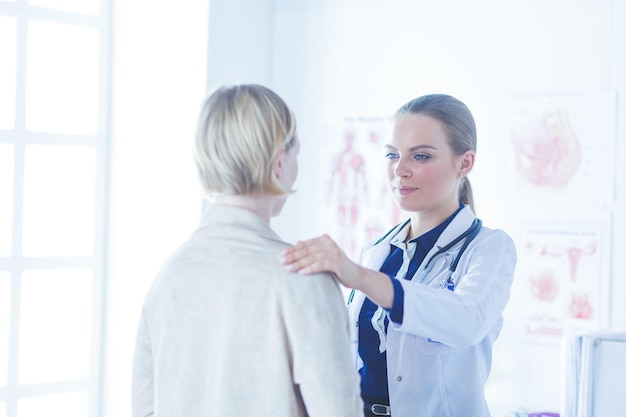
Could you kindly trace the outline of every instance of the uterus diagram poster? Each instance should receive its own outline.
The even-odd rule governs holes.
[[[612,202],[614,189],[614,165],[616,105],[614,92],[599,92],[595,93],[554,95],[511,98],[509,105],[509,142],[513,149],[515,177],[514,189],[519,196],[531,201],[540,201],[542,207],[550,207],[573,214],[605,208]]]
[[[522,240],[517,246],[518,254],[515,295],[521,321],[523,339],[529,341],[559,343],[563,335],[573,332],[594,330],[607,324],[607,303],[602,301],[608,294],[608,260],[610,233],[607,225],[593,222],[575,225],[568,222],[553,222],[540,224],[528,225]]]

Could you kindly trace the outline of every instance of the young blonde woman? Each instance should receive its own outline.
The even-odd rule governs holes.
[[[397,205],[411,216],[379,239],[365,246],[359,263],[352,262],[328,235],[297,244],[283,253],[283,261],[288,270],[307,274],[330,270],[345,286],[355,289],[348,300],[355,366],[359,373],[365,416],[391,415],[395,417],[484,417],[490,414],[484,396],[484,386],[490,372],[493,344],[502,328],[502,313],[508,301],[516,262],[516,252],[512,239],[502,231],[487,229],[474,214],[471,188],[467,176],[473,168],[476,154],[476,126],[469,109],[457,99],[448,95],[434,94],[420,97],[409,102],[396,112],[392,137],[384,150],[388,183]]]
[[[270,220],[280,213],[297,177],[299,144],[294,115],[281,98],[272,91],[259,85],[238,85],[219,88],[205,100],[199,120],[195,151],[195,158],[202,184],[212,200],[196,231],[166,262],[156,277],[145,301],[137,337],[132,386],[133,416],[260,416],[277,417],[318,416],[355,417],[363,413],[357,377],[350,364],[348,318],[340,288],[331,275],[324,273],[303,280],[286,271],[279,261],[281,251],[288,247],[270,227]]]

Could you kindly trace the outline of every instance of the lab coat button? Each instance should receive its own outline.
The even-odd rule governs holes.
[[[397,376],[396,380],[399,382],[402,381],[402,376]]]

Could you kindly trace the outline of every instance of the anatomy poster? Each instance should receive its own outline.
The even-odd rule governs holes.
[[[360,250],[364,243],[381,235],[400,220],[400,214],[388,189],[385,171],[384,145],[389,140],[390,118],[378,116],[336,116],[326,123],[323,130],[324,142],[321,158],[322,164],[321,168],[322,203],[320,208],[324,231],[335,239],[340,246],[352,259],[356,259]]]
[[[574,210],[602,208],[613,199],[613,170],[615,134],[615,95],[612,91],[596,93],[524,97],[510,99],[510,142],[514,149],[516,178],[515,189],[521,196],[535,201],[541,200],[560,208],[565,204]]]
[[[576,225],[565,222],[555,222],[548,226],[535,226],[527,228],[521,242],[517,242],[518,262],[516,277],[518,288],[515,294],[523,299],[517,301],[521,306],[523,331],[526,341],[535,341],[560,343],[560,337],[567,331],[574,330],[592,330],[598,327],[604,320],[606,313],[603,309],[606,304],[601,301],[606,293],[608,272],[603,266],[607,265],[605,257],[607,253],[608,229],[599,225]]]
[[[558,344],[564,332],[571,329],[592,330],[607,324],[605,307],[610,270],[605,269],[610,263],[608,247],[614,184],[613,172],[615,141],[615,94],[611,92],[512,98],[509,102],[509,143],[513,154],[511,197],[516,202],[511,219],[517,230],[515,241],[518,252],[515,295],[524,299],[520,307],[522,332],[526,341],[551,342]]]

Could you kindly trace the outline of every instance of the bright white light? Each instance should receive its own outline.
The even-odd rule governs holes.
[[[38,145],[27,145],[25,155],[23,222],[23,256],[90,256],[93,252],[95,201],[96,151],[90,148]]]
[[[0,195],[3,197],[0,200],[0,256],[11,256],[12,240],[12,223],[13,201],[14,158],[13,144],[0,144]]]
[[[99,0],[29,0],[28,3],[33,6],[48,8],[59,10],[91,15],[95,15],[99,13],[100,4]]]
[[[8,354],[9,332],[9,318],[11,302],[10,301],[11,292],[10,277],[10,273],[2,271],[0,274],[0,387],[7,386],[8,368]],[[2,403],[0,403],[0,417],[2,416]]]
[[[22,272],[20,315],[20,332],[18,378],[20,384],[33,384],[87,378],[89,374],[92,306],[92,271],[87,269],[66,269],[64,270],[31,270]],[[40,415],[50,415],[48,412]]]
[[[88,407],[89,401],[87,392],[74,392],[72,393],[52,395],[19,399],[17,409],[19,417],[83,417],[88,415],[89,411]]]
[[[32,131],[58,133],[91,135],[97,133],[99,50],[99,35],[97,30],[75,26],[39,21],[30,21],[28,28],[28,47],[26,75],[26,129]]]
[[[0,61],[2,64],[0,66],[0,129],[13,129],[15,116],[16,74],[16,19],[12,17],[0,16]]]

